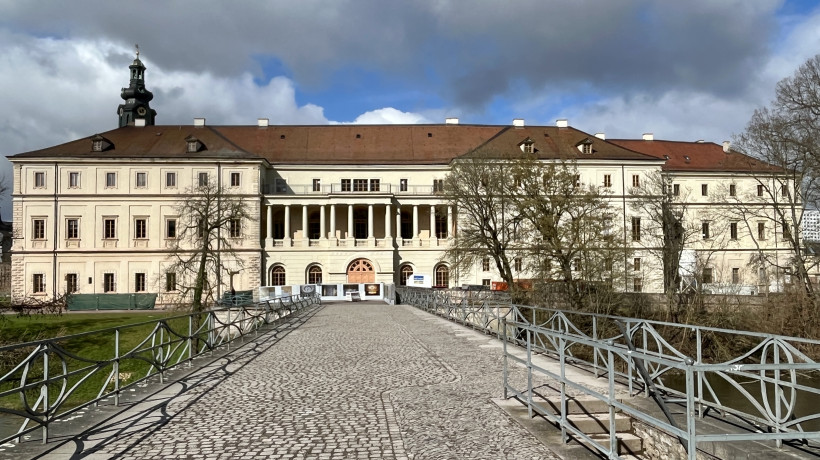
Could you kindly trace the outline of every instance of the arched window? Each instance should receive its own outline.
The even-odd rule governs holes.
[[[270,285],[277,286],[281,286],[285,285],[285,277],[286,273],[284,267],[280,266],[276,266],[271,270]]]
[[[307,275],[307,284],[322,284],[322,268],[316,265],[313,265],[309,267]]]
[[[404,286],[408,285],[408,279],[412,276],[413,272],[413,268],[409,265],[402,265],[400,269],[399,280],[399,285]]]
[[[447,266],[443,265],[438,265],[435,270],[435,287],[445,288],[449,287],[449,270]]]

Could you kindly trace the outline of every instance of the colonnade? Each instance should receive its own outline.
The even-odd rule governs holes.
[[[291,227],[292,207],[301,208],[301,221],[302,239],[308,240],[309,212],[311,208],[319,208],[319,233],[320,239],[336,239],[337,225],[337,208],[347,206],[347,229],[346,238],[338,239],[354,239],[354,208],[366,206],[367,212],[367,223],[366,238],[370,240],[376,239],[374,220],[376,212],[375,207],[383,205],[369,204],[357,205],[349,204],[293,205],[286,204],[282,205],[266,205],[266,246],[274,241],[274,208],[279,207],[283,209],[284,240],[293,241],[294,232]],[[428,205],[400,205],[384,204],[384,239],[401,238],[402,209],[412,208],[412,240],[420,239],[419,209]],[[436,239],[437,209],[443,206],[429,205],[429,219],[430,239]],[[453,206],[446,205],[446,228],[444,232],[445,238],[451,236],[454,231],[454,213]],[[328,214],[329,207],[329,219],[325,219]],[[393,223],[395,223],[395,236]]]

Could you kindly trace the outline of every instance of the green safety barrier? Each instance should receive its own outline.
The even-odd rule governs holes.
[[[143,310],[154,309],[157,297],[157,293],[146,293],[142,294],[73,294],[68,297],[67,308],[70,311],[97,310]]]

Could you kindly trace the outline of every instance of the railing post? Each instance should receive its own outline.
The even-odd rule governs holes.
[[[499,331],[499,334],[503,334],[502,342],[503,350],[503,396],[505,400],[508,398],[508,361],[507,352],[508,354],[507,345],[507,335],[506,331],[507,329],[506,318],[502,318],[501,323],[502,327],[502,331]]]
[[[702,371],[697,371],[697,389],[696,400],[698,404],[698,414],[699,418],[704,418],[703,392],[704,375]],[[702,364],[702,342],[701,329],[696,327],[696,342],[697,364]]]
[[[593,350],[593,363],[594,375],[597,379],[600,375],[598,361],[598,355],[597,350]],[[592,329],[593,328],[592,334],[593,342],[598,343],[597,325],[598,317],[593,315]]]
[[[687,401],[686,406],[687,428],[687,452],[689,460],[697,460],[697,452],[695,416],[694,377],[693,365],[694,361],[690,358],[685,358],[684,362],[686,366],[686,383]]]
[[[49,364],[48,353],[50,348],[48,345],[43,352],[43,385],[41,390],[43,397],[43,408],[44,418],[42,428],[42,444],[46,444],[48,437],[48,426],[51,418],[48,387],[49,383]]]
[[[115,359],[113,364],[114,378],[114,405],[119,407],[120,379],[120,374],[119,370],[120,356],[119,350],[120,340],[120,333],[119,329],[115,329],[115,350],[114,348]]]
[[[187,337],[188,343],[188,367],[192,367],[193,351],[194,344],[197,342],[193,338],[193,315],[188,315],[188,339]]]
[[[560,387],[561,435],[562,443],[569,443],[569,438],[566,428],[568,421],[568,404],[566,394],[566,381],[565,338],[564,340],[563,332],[559,338],[559,353]]]
[[[610,448],[609,453],[609,458],[612,458],[613,453],[617,455],[618,448],[617,443],[615,421],[615,409],[614,405],[615,399],[615,372],[614,355],[611,348],[614,346],[614,341],[609,340],[606,342],[607,350],[608,389],[609,421],[609,434],[610,440],[609,444]]]
[[[531,335],[531,331],[528,327],[527,332],[527,391],[527,395],[528,415],[531,419],[533,416],[532,403],[533,405],[532,390],[533,387],[532,382],[532,356]]]

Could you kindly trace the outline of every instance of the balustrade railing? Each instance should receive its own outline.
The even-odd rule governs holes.
[[[817,445],[820,432],[820,364],[806,354],[807,349],[820,350],[820,341],[791,337],[511,304],[507,296],[493,293],[403,287],[397,289],[399,301],[498,336],[505,344],[504,391],[560,426],[564,436],[572,435],[581,438],[611,458],[618,458],[615,436],[614,417],[610,417],[610,443],[605,446],[578,430],[567,418],[567,389],[608,403],[612,411],[619,411],[679,438],[690,459],[695,459],[699,442],[772,441],[779,447],[786,441]],[[539,375],[554,380],[560,388],[561,410],[556,411],[542,403],[545,396],[532,386],[533,377]],[[606,379],[608,391],[601,392],[566,377],[569,366],[589,370],[596,378]],[[616,398],[616,387],[633,395],[654,396],[663,410],[647,411]],[[517,387],[507,377],[512,362],[527,368],[526,387]],[[711,358],[710,347],[743,344],[742,351],[728,357]],[[532,359],[533,354],[547,355],[559,361],[559,372],[538,366]],[[518,345],[527,351],[524,358],[508,349],[508,344]],[[665,406],[678,406],[680,415],[666,417]],[[701,420],[710,417],[729,423],[704,425]]]
[[[111,399],[116,406],[123,391],[154,376],[162,382],[167,371],[223,346],[230,347],[230,342],[258,332],[261,327],[321,302],[319,296],[292,296],[264,302],[215,309],[199,313],[181,315],[118,327],[0,347],[0,432],[0,445],[41,430],[43,443],[47,442],[49,425],[56,420],[62,419],[90,405]],[[85,356],[76,348],[79,342],[90,343],[111,351],[108,358]]]

